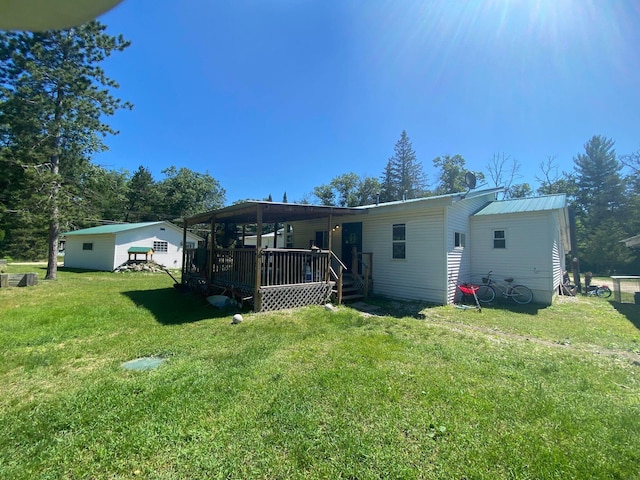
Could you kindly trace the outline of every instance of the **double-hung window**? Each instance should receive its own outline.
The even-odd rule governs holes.
[[[393,224],[392,239],[392,259],[406,259],[406,224]]]
[[[494,230],[493,233],[493,248],[496,249],[505,249],[506,247],[506,234],[505,230]]]

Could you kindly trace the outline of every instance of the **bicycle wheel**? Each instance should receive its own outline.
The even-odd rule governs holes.
[[[492,286],[488,285],[481,285],[476,293],[476,295],[479,301],[484,303],[488,303],[492,302],[495,298],[496,294],[495,290]]]
[[[607,286],[602,286],[597,288],[595,292],[597,296],[605,298],[609,298],[610,297],[612,293],[611,289]]]
[[[521,304],[527,304],[531,302],[533,297],[532,291],[527,287],[523,285],[516,285],[511,288],[509,295],[516,303]]]

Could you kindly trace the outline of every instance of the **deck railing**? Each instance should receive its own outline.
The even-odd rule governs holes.
[[[290,249],[266,248],[261,250],[260,267],[260,286],[286,285],[313,282],[330,282],[329,259],[331,253],[327,250]],[[254,286],[256,282],[256,248],[234,248],[232,249],[215,249],[213,258],[210,264],[210,274],[206,276],[212,283],[221,283]],[[205,249],[190,249],[185,252],[185,265],[184,272],[191,275],[198,275],[205,276],[207,261],[206,257],[207,253]]]

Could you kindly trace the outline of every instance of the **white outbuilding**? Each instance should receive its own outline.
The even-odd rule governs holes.
[[[168,268],[181,268],[183,255],[183,230],[167,221],[148,222],[105,225],[62,233],[65,240],[64,255],[64,267],[73,268],[112,271],[130,259],[151,260]],[[186,248],[195,248],[203,239],[195,234],[187,233]]]

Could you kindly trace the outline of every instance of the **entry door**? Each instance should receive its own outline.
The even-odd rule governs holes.
[[[342,260],[349,271],[351,271],[352,265],[352,249],[355,245],[357,252],[362,252],[362,222],[355,222],[353,223],[342,223]],[[361,273],[361,265],[358,263],[358,273]]]

